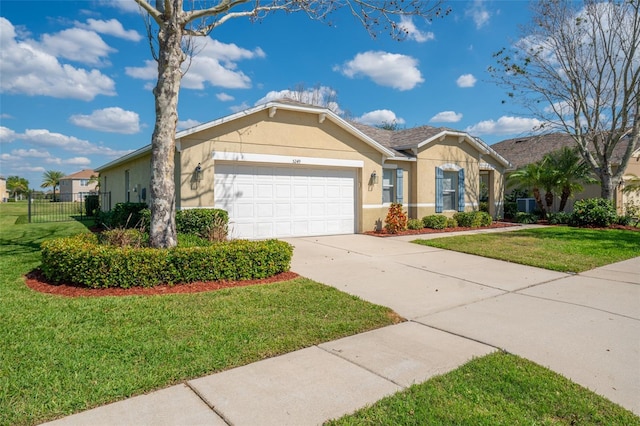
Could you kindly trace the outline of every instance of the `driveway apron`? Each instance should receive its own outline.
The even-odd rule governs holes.
[[[419,237],[395,237],[379,238],[363,235],[298,238],[289,240],[295,247],[292,269],[300,274],[377,304],[388,306],[404,317],[414,322],[517,354],[549,368],[640,415],[640,269],[640,257],[576,275],[556,272],[413,244],[408,241]]]

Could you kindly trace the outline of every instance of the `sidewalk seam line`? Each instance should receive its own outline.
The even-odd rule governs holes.
[[[364,370],[395,385],[400,387],[402,390],[407,389],[407,386],[397,382],[390,378],[383,376],[377,372],[371,369],[352,360],[340,355],[340,354],[316,345],[317,348],[323,351],[328,354],[336,357],[343,360]],[[325,343],[331,343],[330,341]]]
[[[208,401],[206,397],[199,392],[195,387],[191,385],[189,381],[184,381],[183,383],[212,411],[228,425],[233,426],[234,424],[222,413],[212,404]]]

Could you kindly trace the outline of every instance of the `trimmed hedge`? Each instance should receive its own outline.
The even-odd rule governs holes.
[[[574,226],[583,227],[593,226],[600,227],[607,227],[616,221],[617,215],[615,207],[611,201],[603,198],[593,198],[591,199],[587,199],[579,200],[574,203],[574,208],[571,219],[570,225]]]
[[[423,223],[420,219],[408,219],[407,224],[407,229],[414,230],[419,230],[424,228]]]
[[[92,234],[81,234],[73,237],[48,240],[42,243],[42,272],[47,279],[57,283],[68,283],[82,285],[93,288],[121,287],[126,288],[133,286],[150,287],[160,284],[188,283],[198,281],[263,279],[289,270],[293,250],[291,245],[285,242],[276,240],[257,241],[237,240],[198,247],[178,247],[170,249],[163,249],[120,247],[99,244],[96,236]]]
[[[480,211],[473,211],[471,212],[461,212],[455,213],[453,217],[457,222],[459,227],[470,227],[472,228],[488,226],[492,224],[492,218],[488,213]]]
[[[444,229],[447,224],[447,217],[443,215],[439,215],[429,215],[422,218],[422,221],[425,228],[436,229]]]

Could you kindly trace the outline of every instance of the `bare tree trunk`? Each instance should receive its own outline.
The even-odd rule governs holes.
[[[614,201],[614,197],[616,192],[616,188],[618,183],[616,179],[609,173],[604,172],[600,174],[601,184],[601,197],[609,200]]]
[[[168,248],[176,246],[177,242],[175,219],[175,185],[174,174],[175,138],[177,123],[177,109],[180,84],[182,76],[180,66],[184,59],[184,54],[181,47],[182,33],[178,20],[175,18],[161,26],[158,36],[160,46],[158,61],[158,81],[154,90],[156,117],[155,126],[152,138],[151,180],[150,189],[151,214],[150,231],[150,245],[155,248]]]
[[[571,194],[571,190],[567,187],[563,187],[561,197],[559,208],[559,212],[563,212],[566,206],[568,199]]]
[[[543,215],[543,218],[546,218],[546,210],[544,205],[542,199],[539,188],[535,187],[533,189],[533,195],[537,205]]]

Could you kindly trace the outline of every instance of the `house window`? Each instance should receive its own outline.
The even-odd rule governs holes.
[[[383,169],[382,190],[383,188],[383,203],[390,203],[395,202],[394,190],[395,178],[395,170],[391,169]]]
[[[88,186],[88,179],[83,179],[80,181],[80,185],[83,186]]]
[[[403,169],[398,168],[396,169],[390,169],[387,168],[383,169],[382,188],[383,193],[382,198],[383,203],[403,203]]]
[[[460,211],[464,211],[465,203],[465,186],[464,169],[460,168],[458,171],[444,170],[440,167],[436,167],[436,213],[441,213],[447,210]]]
[[[458,210],[457,201],[457,196],[456,192],[458,185],[458,172],[445,171],[443,178],[443,210]]]

